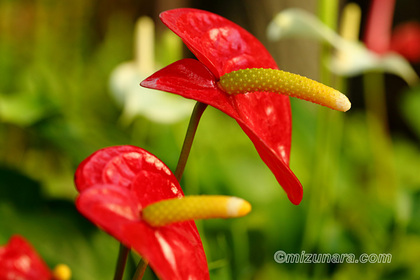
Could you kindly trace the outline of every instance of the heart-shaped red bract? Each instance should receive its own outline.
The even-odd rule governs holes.
[[[77,169],[75,178],[76,186],[80,193],[76,202],[77,209],[94,223],[128,247],[132,248],[148,261],[150,266],[161,279],[209,279],[207,263],[201,240],[194,221],[182,222],[160,227],[152,227],[140,218],[142,209],[148,205],[166,199],[184,196],[180,186],[175,177],[166,165],[152,154],[140,148],[132,146],[116,146],[102,149],[96,152],[84,160]]]
[[[179,36],[199,60],[185,59],[176,62],[160,70],[142,82],[142,86],[169,92],[213,106],[235,119],[254,144],[261,158],[271,170],[280,184],[286,192],[291,202],[298,205],[302,198],[303,190],[299,181],[289,167],[289,163],[291,140],[291,110],[288,96],[265,92],[249,92],[244,94],[230,95],[223,91],[218,85],[219,78],[224,74],[236,70],[248,68],[269,68],[278,69],[274,60],[265,48],[253,35],[234,23],[222,17],[206,11],[186,8],[188,9],[177,9],[164,12],[159,16],[164,24]]]

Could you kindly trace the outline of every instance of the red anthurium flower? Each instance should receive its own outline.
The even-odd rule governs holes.
[[[14,235],[4,247],[0,247],[0,279],[9,280],[21,279],[26,280],[48,280],[52,279],[52,274],[51,272],[45,263],[39,256],[29,243],[22,237],[18,235]]]
[[[96,152],[82,162],[76,172],[75,182],[80,194],[77,199],[76,205],[79,211],[88,218],[128,247],[132,248],[148,261],[151,267],[161,279],[209,279],[207,264],[201,240],[194,221],[181,222],[159,227],[153,227],[142,218],[142,210],[149,205],[159,201],[173,198],[180,198],[184,196],[179,184],[167,166],[153,155],[142,149],[132,146],[119,146],[102,149]]]
[[[303,191],[300,183],[289,167],[289,163],[291,139],[291,112],[288,96],[300,98],[341,111],[347,111],[351,105],[348,99],[338,91],[306,78],[279,70],[273,58],[259,41],[244,29],[224,18],[209,12],[193,9],[176,9],[164,12],[160,16],[161,20],[180,37],[198,59],[184,59],[176,62],[157,72],[142,82],[142,86],[174,93],[212,106],[222,111],[235,119],[252,141],[262,159],[272,171],[292,203],[299,204],[302,198]]]
[[[272,171],[280,184],[284,189],[292,203],[299,204],[302,198],[302,186],[289,167],[289,161],[291,141],[291,111],[288,96],[266,92],[254,92],[245,94],[229,95],[218,84],[220,77],[233,71],[249,68],[265,68],[278,69],[274,60],[262,44],[253,36],[241,27],[222,17],[209,12],[193,9],[176,9],[161,13],[160,17],[164,24],[179,36],[198,59],[184,59],[176,62],[157,72],[142,82],[142,86],[161,90],[173,93],[208,104],[222,111],[235,119],[252,141],[262,159]]]

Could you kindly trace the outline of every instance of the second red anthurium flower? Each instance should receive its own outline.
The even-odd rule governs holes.
[[[312,101],[333,108],[339,107],[343,112],[350,108],[350,102],[340,93],[325,86],[305,78],[278,70],[273,72],[268,69],[278,69],[274,60],[267,50],[253,35],[234,23],[222,17],[206,11],[186,8],[171,10],[161,13],[160,17],[164,24],[179,36],[198,59],[186,59],[180,60],[160,70],[142,82],[141,86],[174,93],[213,106],[235,119],[251,140],[262,159],[272,171],[276,178],[287,194],[292,203],[297,204],[301,202],[303,192],[301,184],[289,167],[289,162],[291,143],[291,110],[288,95]],[[331,100],[310,100],[313,97]],[[272,72],[281,73],[273,78]]]
[[[140,148],[132,146],[116,146],[102,149],[94,153],[83,161],[79,166],[75,175],[75,181],[76,187],[80,193],[76,201],[76,208],[95,224],[117,239],[128,248],[132,248],[140,254],[145,262],[149,264],[160,279],[209,279],[209,275],[206,258],[200,237],[193,219],[223,218],[242,217],[251,211],[251,204],[239,198],[223,196],[208,196],[202,195],[185,197],[179,184],[175,177],[166,165],[152,154]]]
[[[75,181],[76,187],[80,193],[76,201],[76,205],[79,211],[97,225],[128,247],[137,251],[142,257],[146,259],[157,275],[162,279],[209,279],[206,257],[203,249],[201,240],[194,221],[187,221],[160,227],[152,227],[141,218],[141,211],[147,206],[161,200],[184,197],[183,192],[175,178],[167,166],[153,155],[140,148],[132,146],[118,146],[101,149],[84,160],[79,166],[75,175]]]

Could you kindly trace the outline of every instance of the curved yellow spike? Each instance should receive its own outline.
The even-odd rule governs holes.
[[[347,97],[340,92],[323,84],[299,75],[276,69],[251,68],[253,69],[243,69],[224,74],[220,79],[219,83],[222,89],[229,94],[237,94],[260,91],[278,93],[302,99],[340,111],[344,112],[350,109],[351,104]]]
[[[54,268],[53,273],[53,279],[56,280],[67,280],[71,279],[71,274],[72,276],[71,270],[67,265],[63,264],[59,264]]]
[[[154,227],[159,227],[178,222],[198,219],[219,218],[225,218],[240,217],[246,215],[251,211],[251,207],[250,203],[240,198],[228,196],[214,195],[198,195],[196,196],[188,196],[181,198],[177,198],[160,201],[149,205],[142,210],[142,219],[150,225]]]

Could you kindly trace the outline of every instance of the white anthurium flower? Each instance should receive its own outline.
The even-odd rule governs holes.
[[[278,13],[268,26],[267,31],[267,35],[269,39],[275,41],[283,38],[300,37],[310,38],[330,44],[336,51],[330,60],[326,62],[331,71],[339,75],[348,76],[360,75],[368,71],[385,71],[399,76],[405,80],[408,84],[414,84],[418,82],[419,78],[415,71],[407,60],[399,54],[390,52],[384,55],[379,55],[367,49],[361,41],[345,39],[323,23],[314,15],[301,9],[291,8]]]
[[[156,71],[154,56],[154,50],[155,46],[154,23],[149,17],[142,17],[136,22],[135,33],[135,60],[122,63],[115,68],[111,74],[110,79],[110,89],[112,94],[115,99],[123,108],[121,119],[123,123],[128,124],[136,117],[141,115],[154,122],[168,124],[180,121],[188,117],[191,113],[194,102],[174,95],[159,91],[149,89],[139,86],[140,82]],[[181,51],[181,43],[177,38],[172,36],[170,39],[170,47],[174,50],[174,44],[179,45],[178,49]],[[180,57],[174,57],[175,60]]]

